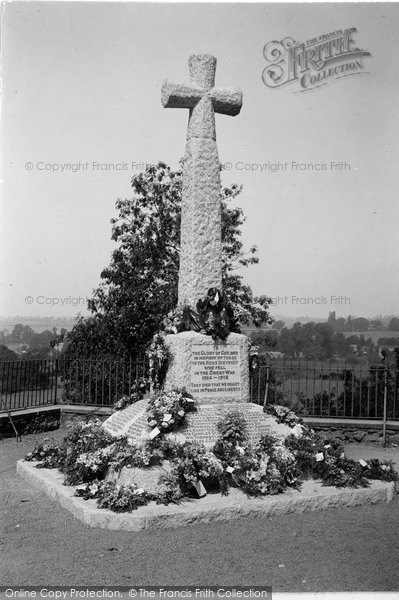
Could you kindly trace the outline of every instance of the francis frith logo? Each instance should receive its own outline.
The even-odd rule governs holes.
[[[348,76],[357,75],[365,72],[364,57],[371,56],[370,53],[357,47],[354,38],[357,29],[353,27],[321,35],[304,42],[296,42],[292,37],[287,37],[280,41],[271,41],[264,46],[263,53],[265,59],[269,63],[263,71],[262,76],[263,82],[270,88],[276,88],[295,83],[299,85],[299,90],[294,90],[302,92],[312,90],[328,84],[333,80]]]

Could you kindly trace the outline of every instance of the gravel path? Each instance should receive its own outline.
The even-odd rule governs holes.
[[[22,587],[31,585],[100,586],[123,585],[272,585],[274,591],[306,592],[327,591],[390,591],[399,589],[398,552],[399,495],[391,504],[331,510],[262,519],[250,519],[160,531],[144,531],[135,533],[94,529],[84,525],[42,493],[29,488],[15,472],[16,461],[34,446],[35,440],[45,438],[46,434],[26,436],[19,445],[12,439],[0,440],[0,581],[5,585]],[[370,456],[390,455],[399,465],[399,449],[381,449],[350,445],[348,454],[371,452]],[[62,429],[46,436],[60,438],[66,434]]]

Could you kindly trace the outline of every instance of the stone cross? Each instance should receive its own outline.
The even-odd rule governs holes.
[[[181,245],[178,296],[178,302],[180,306],[188,305],[195,309],[197,300],[204,298],[211,287],[221,289],[222,283],[221,203],[220,198],[221,183],[220,176],[220,166],[216,143],[215,112],[234,116],[239,114],[242,104],[242,91],[237,88],[214,88],[216,58],[210,55],[203,54],[189,56],[190,84],[177,84],[164,81],[162,88],[162,103],[165,108],[189,108],[189,115],[187,137],[183,168],[182,210],[181,219]]]

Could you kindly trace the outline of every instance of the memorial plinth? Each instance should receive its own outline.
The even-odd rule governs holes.
[[[166,336],[165,343],[169,351],[170,359],[164,387],[166,391],[185,388],[199,404],[203,404],[249,402],[249,394],[248,338],[244,335],[231,333],[226,340],[214,340],[209,336],[190,331]]]
[[[203,444],[210,450],[219,437],[218,424],[230,411],[238,412],[245,418],[249,440],[253,445],[264,435],[270,434],[283,439],[291,433],[288,426],[283,424],[277,425],[273,417],[263,412],[262,406],[247,402],[235,402],[227,401],[210,404],[198,403],[194,412],[187,413],[185,423],[177,430],[171,433],[163,434],[168,438],[180,443],[187,441],[195,441]],[[123,435],[127,437],[130,443],[140,445],[149,440],[152,429],[148,424],[148,416],[146,410],[148,406],[148,399],[143,399],[121,411],[116,412],[104,422],[103,426],[105,430],[115,437]]]

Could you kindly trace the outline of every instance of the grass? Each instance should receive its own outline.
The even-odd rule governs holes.
[[[272,585],[275,592],[368,591],[390,591],[399,589],[397,524],[399,520],[399,496],[390,504],[320,511],[269,518],[244,519],[222,523],[203,524],[174,530],[131,532],[95,529],[84,525],[43,493],[33,490],[15,472],[16,462],[47,434],[26,436],[18,445],[13,438],[0,440],[0,580],[3,585],[23,587],[37,585],[77,586],[146,585],[200,585]],[[46,435],[60,439],[65,435],[65,428]],[[388,453],[399,463],[399,450],[393,447]],[[362,452],[362,445],[351,446],[352,452]],[[373,455],[381,457],[382,449],[373,448]]]

